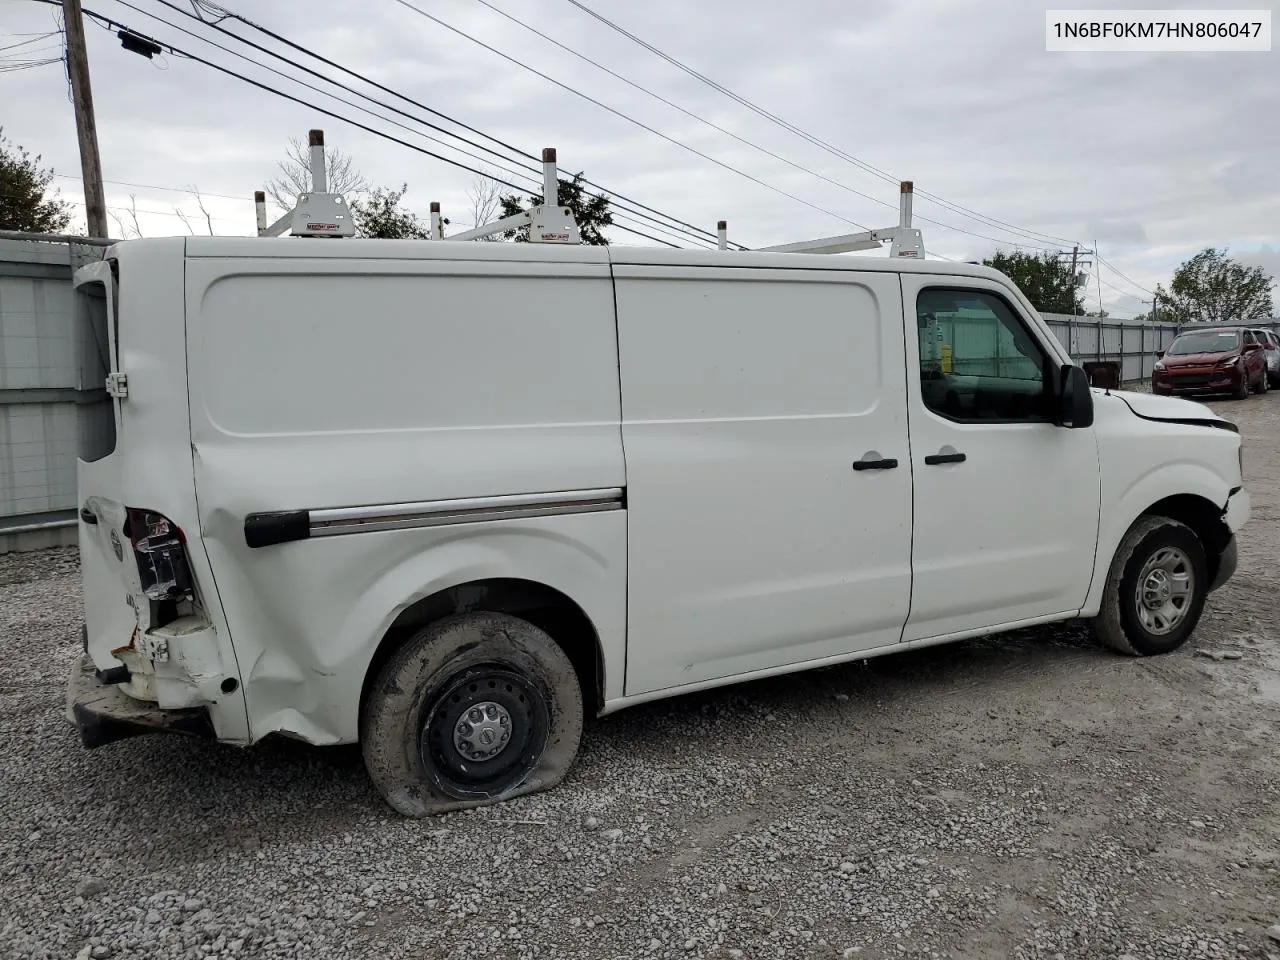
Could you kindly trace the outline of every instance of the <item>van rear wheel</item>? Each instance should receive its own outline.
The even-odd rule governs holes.
[[[1139,519],[1122,539],[1109,570],[1099,613],[1090,624],[1098,640],[1115,651],[1137,657],[1168,653],[1181,647],[1198,625],[1210,585],[1204,546],[1190,527],[1168,517],[1148,516]]]
[[[583,723],[582,693],[572,663],[551,637],[525,620],[503,614],[474,612],[437,621],[418,631],[382,668],[365,703],[361,725],[361,745],[366,767],[377,790],[396,811],[410,817],[422,817],[501,801],[554,787],[564,778],[577,754]]]

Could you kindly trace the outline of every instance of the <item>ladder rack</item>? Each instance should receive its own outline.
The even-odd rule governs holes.
[[[296,207],[268,226],[264,191],[254,192],[258,236],[281,236],[287,232],[298,237],[352,237],[357,232],[349,206],[341,195],[329,192],[325,166],[323,130],[309,131],[311,192],[299,196]],[[555,147],[542,150],[543,203],[522,212],[448,237],[451,241],[475,240],[528,226],[532,243],[580,244],[581,234],[570,207],[560,205],[558,167]],[[759,248],[757,252],[833,254],[882,248],[888,242],[891,258],[926,258],[921,231],[912,226],[913,182],[900,182],[899,220],[896,226]],[[430,240],[445,240],[440,203],[430,203]],[[728,251],[727,220],[717,222],[717,249]]]

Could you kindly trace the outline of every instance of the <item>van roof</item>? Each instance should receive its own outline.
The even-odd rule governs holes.
[[[606,246],[418,240],[226,237],[195,236],[122,241],[118,246],[185,244],[185,255],[190,258],[404,259],[454,259],[555,263],[602,263],[698,267],[728,267],[918,273],[991,278],[1004,277],[995,270],[980,265],[938,260],[891,259],[883,255],[848,255],[676,249],[616,245]]]

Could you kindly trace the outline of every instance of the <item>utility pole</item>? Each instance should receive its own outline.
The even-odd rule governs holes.
[[[1070,289],[1073,309],[1071,313],[1076,314],[1074,303],[1074,291],[1076,283],[1079,252],[1078,244],[1073,246],[1072,251],[1072,256],[1070,280]]]
[[[88,236],[105,238],[108,234],[105,201],[88,64],[87,53],[80,0],[62,0],[65,24],[67,69],[72,89],[75,119],[80,152],[86,207]]]
[[[1091,255],[1094,251],[1088,250],[1081,251],[1077,243],[1069,252],[1071,257],[1070,275],[1068,289],[1072,307],[1069,324],[1069,338],[1068,352],[1074,355],[1078,349],[1078,339],[1076,321],[1078,314],[1075,302],[1075,290],[1079,286],[1078,275],[1081,254]],[[1058,251],[1053,254],[1056,263],[1058,258],[1067,256],[1068,251]]]
[[[1103,318],[1104,308],[1103,310],[1101,272],[1100,253],[1099,256],[1099,263],[1096,271],[1097,287],[1099,299],[1099,317],[1100,325]],[[1095,238],[1095,243],[1094,250],[1096,251],[1098,245]]]

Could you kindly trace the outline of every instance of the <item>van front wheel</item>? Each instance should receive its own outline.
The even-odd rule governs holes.
[[[1207,596],[1209,580],[1204,546],[1188,526],[1167,517],[1148,516],[1139,519],[1123,538],[1115,554],[1104,589],[1101,609],[1091,624],[1095,636],[1109,648],[1128,655],[1145,656],[1168,653],[1182,646],[1198,624]]]
[[[583,721],[582,695],[572,663],[551,637],[524,620],[504,614],[474,613],[444,619],[420,629],[382,668],[365,702],[361,725],[361,745],[366,767],[379,793],[398,813],[417,818],[496,802],[554,787],[565,777],[577,753]]]

